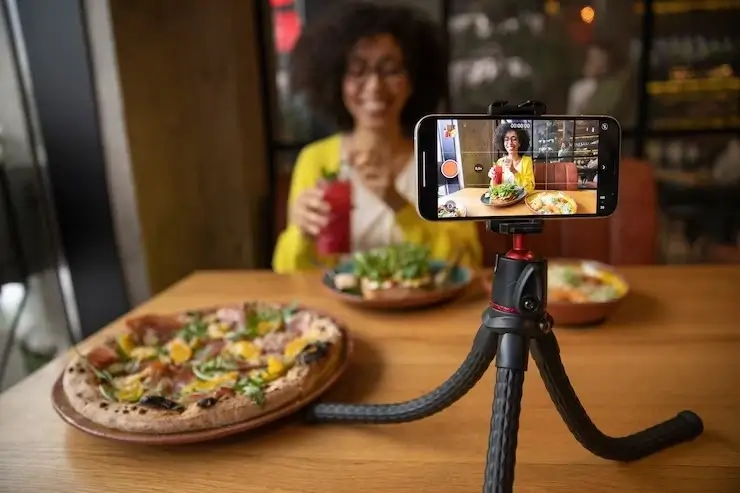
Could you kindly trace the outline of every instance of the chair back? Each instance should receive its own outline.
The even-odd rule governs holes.
[[[534,163],[534,169],[536,189],[541,190],[578,190],[578,171],[575,162],[552,162],[550,163]]]

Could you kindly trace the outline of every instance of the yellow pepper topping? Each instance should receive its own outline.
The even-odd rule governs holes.
[[[168,349],[169,355],[172,360],[175,364],[179,364],[183,363],[187,361],[191,358],[193,353],[191,347],[184,341],[180,339],[175,339],[168,344]]]
[[[122,334],[117,337],[117,343],[122,351],[127,355],[130,355],[135,346],[135,342],[132,334],[128,332],[123,334]]]
[[[197,392],[205,392],[218,389],[223,386],[233,385],[239,377],[238,372],[229,372],[218,376],[216,376],[209,380],[205,381],[197,380],[185,387],[182,392],[186,394]]]
[[[281,376],[286,370],[286,366],[283,361],[279,358],[273,355],[268,357],[267,372],[269,375],[277,377]]]
[[[279,323],[274,321],[260,321],[257,325],[257,330],[256,330],[259,335],[265,335],[275,330],[279,327]]]
[[[296,357],[304,350],[306,346],[310,344],[310,340],[303,338],[298,338],[288,343],[285,348],[284,352],[285,356],[290,359],[294,359]]]
[[[126,386],[116,391],[116,397],[118,401],[125,402],[138,402],[143,394],[143,386],[140,380],[136,380],[131,382]]]
[[[229,347],[229,351],[233,354],[245,360],[248,360],[259,356],[261,352],[259,347],[248,341],[239,341],[234,343]]]

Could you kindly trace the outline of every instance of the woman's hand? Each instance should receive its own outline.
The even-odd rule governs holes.
[[[375,195],[386,203],[392,210],[398,210],[406,204],[405,200],[398,192],[395,187],[395,175],[388,164],[391,157],[384,152],[373,149],[374,150],[359,150],[350,154],[350,163],[353,169],[363,184]]]
[[[489,170],[488,175],[487,175],[489,179],[493,179],[495,175],[495,171],[493,165]]]
[[[330,206],[323,199],[324,191],[320,186],[304,191],[297,199],[294,203],[290,211],[290,217],[291,223],[295,224],[303,234],[311,238],[315,238],[328,223],[330,211]]]
[[[517,171],[514,165],[514,161],[511,156],[506,156],[503,164],[507,167],[511,174],[514,175],[518,172]]]

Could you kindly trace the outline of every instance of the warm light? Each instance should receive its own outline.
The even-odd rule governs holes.
[[[595,11],[592,7],[588,6],[582,8],[580,12],[581,18],[584,22],[588,24],[592,23],[595,17]]]
[[[555,1],[547,1],[545,4],[545,13],[550,16],[554,16],[558,14],[560,10],[560,6],[559,2]]]

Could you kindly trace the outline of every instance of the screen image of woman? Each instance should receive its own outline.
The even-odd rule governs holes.
[[[498,159],[488,172],[492,187],[505,183],[515,184],[522,188],[528,193],[534,192],[535,186],[534,166],[531,156],[522,154],[529,150],[530,138],[526,130],[511,123],[506,123],[497,127],[494,138],[496,148],[506,150],[506,155]]]

